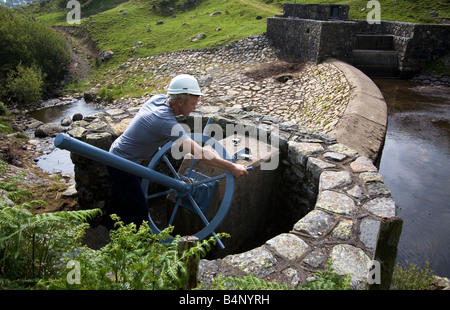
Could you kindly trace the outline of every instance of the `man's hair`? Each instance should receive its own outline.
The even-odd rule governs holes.
[[[169,94],[169,100],[172,101],[176,101],[178,99],[182,99],[184,101],[188,100],[191,96],[192,95],[186,94]]]

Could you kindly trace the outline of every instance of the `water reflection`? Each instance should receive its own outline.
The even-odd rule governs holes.
[[[105,110],[102,106],[92,103],[86,103],[84,99],[81,99],[63,104],[37,110],[29,113],[31,117],[44,123],[59,123],[65,116],[72,118],[75,113],[80,113],[85,116],[94,114]],[[52,173],[59,170],[62,173],[74,173],[74,168],[70,156],[70,152],[68,151],[55,148],[51,153],[42,155],[38,159],[37,166],[47,172]],[[52,145],[53,141],[51,141]]]
[[[44,123],[48,123],[59,122],[66,116],[71,117],[76,113],[80,113],[85,116],[97,113],[104,110],[104,108],[94,103],[86,103],[84,99],[81,99],[63,104],[50,107],[43,108],[29,113],[31,117]]]
[[[46,155],[39,156],[39,160],[36,165],[43,170],[49,173],[53,173],[57,171],[63,174],[69,173],[74,175],[74,166],[71,160],[69,151],[55,148],[52,152]]]
[[[382,92],[388,105],[388,127],[386,139],[380,164],[380,171],[398,207],[397,212],[404,220],[397,261],[401,264],[406,260],[420,266],[424,266],[424,262],[428,260],[431,268],[439,275],[450,277],[450,130],[450,90],[441,90],[430,87],[419,87],[407,81],[387,80],[375,80],[376,83]]]

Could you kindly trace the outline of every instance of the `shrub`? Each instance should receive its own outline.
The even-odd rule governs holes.
[[[8,76],[12,72],[16,72],[17,68],[20,64],[26,68],[38,68],[42,73],[41,78],[50,80],[59,76],[70,62],[71,56],[71,52],[68,45],[63,37],[50,27],[39,23],[16,13],[4,6],[0,5],[0,96],[4,97],[7,93],[4,87],[5,82]]]
[[[0,100],[0,116],[2,116],[6,114],[7,112],[7,108],[2,100],[1,102]]]
[[[39,103],[42,97],[43,89],[43,80],[41,71],[38,67],[34,66],[29,67],[25,67],[19,64],[16,71],[13,71],[8,74],[6,82],[6,91],[9,97],[20,107],[25,107],[35,105]]]
[[[433,283],[434,279],[433,271],[429,269],[429,261],[426,262],[424,268],[420,268],[416,265],[407,261],[406,262],[407,267],[405,268],[397,264],[394,270],[392,279],[391,288],[393,290],[422,290],[429,289]]]

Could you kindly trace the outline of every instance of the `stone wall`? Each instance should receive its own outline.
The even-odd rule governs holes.
[[[280,56],[287,59],[298,59],[310,61],[317,63],[327,58],[332,57],[352,63],[353,48],[355,43],[357,24],[353,22],[343,21],[329,21],[302,19],[280,18],[268,18],[266,35],[271,39],[279,51]]]
[[[207,285],[213,277],[218,275],[251,274],[260,278],[293,285],[303,283],[319,269],[323,269],[329,260],[337,273],[350,275],[352,287],[359,290],[368,283],[368,272],[374,260],[381,263],[381,286],[388,289],[396,255],[396,249],[401,229],[401,219],[396,217],[395,204],[377,169],[370,160],[331,137],[294,124],[290,122],[265,124],[264,131],[277,124],[280,130],[275,137],[272,131],[272,139],[278,139],[280,144],[283,179],[280,185],[280,193],[286,208],[285,216],[297,216],[292,227],[288,227],[285,232],[272,237],[261,246],[243,253],[229,255],[222,259],[201,261],[201,281]],[[233,116],[232,121],[237,122],[237,118]],[[241,114],[245,119],[248,124],[248,118]]]
[[[220,259],[202,260],[200,279],[207,285],[211,278],[219,274],[250,274],[266,279],[295,285],[303,282],[330,261],[337,272],[351,275],[353,288],[361,288],[367,283],[367,264],[375,259],[381,263],[382,285],[386,289],[395,259],[400,219],[395,217],[395,205],[381,177],[365,153],[378,153],[377,146],[356,149],[346,144],[345,135],[338,139],[319,131],[300,125],[297,119],[285,119],[277,105],[286,92],[295,92],[306,86],[305,92],[310,93],[315,84],[325,86],[324,91],[337,85],[343,88],[344,95],[334,106],[348,107],[345,112],[333,113],[339,128],[340,120],[351,120],[354,114],[366,122],[374,121],[380,110],[373,116],[364,105],[374,101],[361,100],[367,95],[368,83],[365,79],[355,78],[355,73],[338,62],[330,61],[317,66],[316,70],[336,71],[337,80],[318,74],[299,84],[276,84],[268,78],[259,86],[263,89],[274,86],[273,99],[258,99],[264,104],[277,107],[273,110],[250,109],[243,104],[225,105],[210,105],[207,100],[192,117],[178,119],[192,127],[194,116],[203,118],[212,117],[214,123],[225,128],[227,124],[244,124],[269,137],[269,141],[279,141],[280,161],[277,174],[281,176],[271,201],[278,215],[271,218],[274,225],[282,225],[283,232],[268,236],[263,245],[238,254],[232,254]],[[117,104],[105,112],[85,117],[72,123],[67,131],[72,136],[107,151],[112,141],[122,133],[139,108],[137,102],[135,107],[131,104]],[[72,154],[72,159],[75,165],[75,176],[79,208],[91,208],[105,209],[109,196],[109,178],[103,165]],[[252,63],[248,60],[246,49],[237,53],[232,59],[245,58],[241,63],[254,66],[263,59],[273,61],[275,57],[259,57],[258,51],[266,54],[273,49],[265,44],[253,44],[257,38],[251,38],[252,47],[247,48],[253,59],[260,59]],[[210,73],[214,83],[230,86],[222,92],[236,89],[235,97],[258,86],[249,84],[247,89],[228,83],[235,80],[235,74],[230,78],[218,77]],[[198,65],[209,66],[207,72],[223,72],[227,70],[208,71],[213,64],[204,64],[205,59],[218,58],[215,53],[203,52],[201,64],[192,63],[193,71]],[[215,97],[225,95],[214,87],[207,85],[203,87],[213,102]],[[172,58],[181,59],[193,55],[185,54],[162,55],[172,65]],[[360,144],[371,143],[364,134],[357,139]],[[250,93],[246,98],[261,98],[258,94]],[[349,82],[349,88],[341,84],[343,80]],[[226,48],[217,55],[224,55],[229,50]],[[387,252],[381,245],[390,245]],[[240,82],[244,86],[248,83],[246,79]],[[221,64],[230,62],[221,59]]]
[[[381,262],[382,270],[392,270],[395,259],[399,234],[394,234],[390,231],[383,232],[390,222],[397,222],[395,204],[379,173],[371,160],[342,144],[332,137],[289,121],[236,108],[204,107],[190,117],[178,119],[191,126],[195,117],[212,118],[214,124],[218,124],[225,130],[227,124],[244,125],[269,138],[269,142],[277,141],[280,149],[280,164],[278,168],[282,176],[274,200],[280,220],[272,219],[274,226],[288,218],[290,223],[283,233],[271,237],[261,246],[239,254],[232,254],[220,259],[202,262],[201,279],[207,284],[211,277],[218,273],[225,274],[234,268],[236,272],[251,274],[269,280],[276,280],[282,283],[300,284],[319,269],[323,269],[330,259],[336,272],[351,275],[353,288],[361,288],[367,283],[368,267],[373,259]],[[73,123],[68,132],[72,136],[106,150],[112,141],[118,136],[135,113],[137,108],[109,110]],[[104,208],[109,194],[109,182],[104,166],[78,156],[72,155],[79,198],[80,208]],[[391,247],[386,257],[378,242],[382,238],[387,238]],[[383,284],[389,283],[389,278],[382,278]]]

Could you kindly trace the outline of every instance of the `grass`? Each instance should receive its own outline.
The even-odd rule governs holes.
[[[450,2],[446,0],[379,0],[381,7],[381,19],[384,20],[409,22],[418,23],[433,23],[437,21],[430,17],[430,12],[434,10],[438,12],[440,18],[450,18]],[[367,13],[371,11],[374,8],[367,8],[362,11],[362,9],[366,7],[368,0],[296,0],[295,3],[324,4],[335,4],[350,5],[349,19],[366,19]],[[273,5],[279,5],[283,3],[294,3],[294,1],[274,0],[263,0],[263,2],[272,4]]]
[[[241,5],[240,1],[232,0],[224,0],[219,7],[216,1],[205,1],[195,10],[175,12],[176,17],[162,17],[154,13],[151,7],[145,2],[132,2],[124,3],[113,10],[107,11],[94,17],[89,21],[82,22],[89,30],[94,40],[98,42],[101,50],[111,49],[120,56],[109,63],[114,66],[130,57],[142,57],[182,50],[209,48],[224,45],[230,42],[235,41],[253,34],[259,34],[265,32],[265,18],[271,16],[279,11],[267,6],[267,11],[261,12],[249,5]],[[206,38],[195,42],[190,40],[201,33],[206,34]],[[142,42],[142,46],[138,47],[134,55],[131,51],[138,41]],[[214,11],[222,11],[220,15],[210,16]],[[119,8],[126,11],[126,15],[118,12]],[[162,25],[155,24],[160,20],[164,21]],[[259,14],[264,19],[255,19]]]
[[[172,11],[174,18],[163,10],[153,9],[152,2],[157,4],[158,0],[148,1],[130,1],[117,5],[117,0],[102,1],[105,7],[103,12],[92,4],[88,6],[92,1],[84,5],[81,10],[82,20],[81,25],[89,30],[93,39],[98,43],[100,50],[113,50],[117,57],[108,62],[107,67],[116,66],[131,57],[144,57],[181,50],[210,48],[223,45],[256,34],[260,34],[266,32],[266,19],[282,12],[281,7],[265,4],[258,0],[224,0],[219,2],[211,0],[203,0],[198,6],[182,10],[177,8]],[[67,25],[66,16],[69,10],[58,9],[54,4],[39,10],[39,6],[36,4],[25,9],[20,9],[23,13],[32,16],[40,22],[52,25]],[[201,33],[206,34],[206,38],[195,42],[189,40]],[[138,41],[143,42],[134,55],[131,51]],[[215,16],[209,15],[218,10],[223,13]],[[156,25],[156,21],[164,21],[163,25]]]

